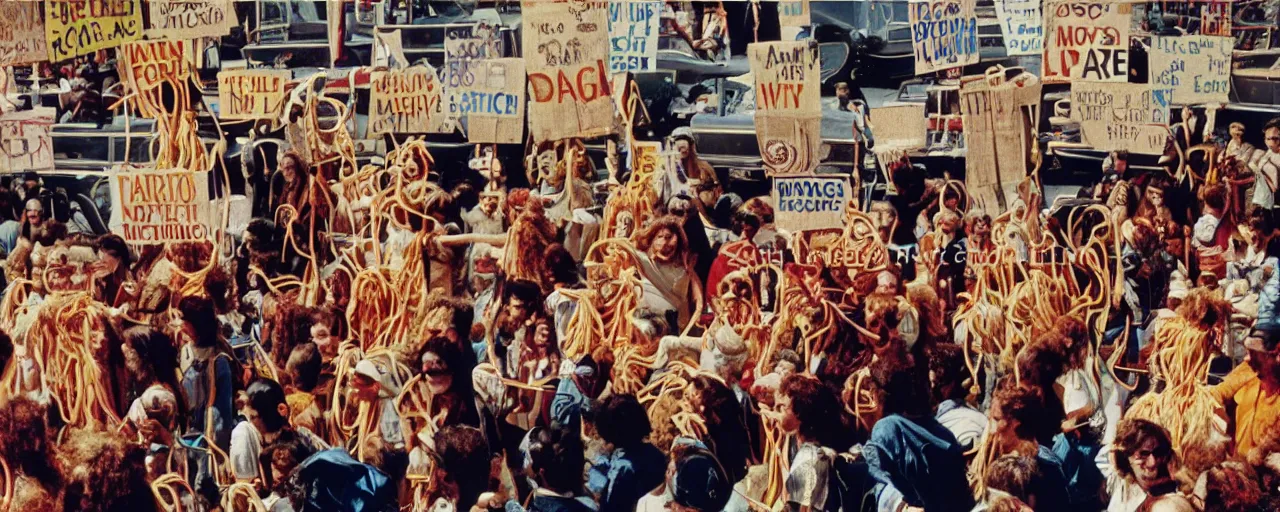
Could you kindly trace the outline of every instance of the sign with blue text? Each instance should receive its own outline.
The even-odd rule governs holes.
[[[663,3],[656,1],[613,1],[608,4],[609,48],[609,68],[611,74],[641,71],[654,71],[656,66],[659,26]]]
[[[995,6],[1006,49],[1006,54],[1010,56],[1039,55],[1043,53],[1043,19],[1040,0],[997,0]]]
[[[852,190],[847,177],[780,177],[775,179],[772,194],[776,206],[775,219],[776,226],[794,233],[802,231],[830,228],[843,228],[846,210],[852,197]]]
[[[1071,119],[1080,123],[1083,142],[1098,150],[1108,151],[1123,150],[1141,154],[1161,154],[1165,151],[1168,134],[1170,98],[1174,90],[1154,84],[1108,83],[1079,81],[1072,84]]]
[[[475,84],[459,98],[459,113],[467,118],[467,132],[469,141],[475,143],[495,143],[512,144],[523,142],[525,105],[525,62],[518,58],[480,60],[472,69],[475,75]]]
[[[912,0],[909,5],[909,19],[912,36],[916,75],[922,75],[979,63],[978,25],[976,13],[976,0],[946,0],[940,1]]]
[[[1149,55],[1149,83],[1173,89],[1172,103],[1187,105],[1209,103],[1227,103],[1230,89],[1234,38],[1228,37],[1197,35],[1187,35],[1174,37],[1153,37]]]

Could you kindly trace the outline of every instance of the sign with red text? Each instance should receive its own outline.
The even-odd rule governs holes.
[[[196,172],[179,169],[155,170],[129,170],[117,167],[109,177],[112,206],[110,228],[112,232],[121,236],[127,243],[144,245],[207,240],[212,233],[210,229],[214,202],[209,198],[208,172]]]
[[[193,39],[199,37],[219,37],[229,34],[232,28],[238,24],[232,0],[149,0],[149,26],[145,32],[149,39]]]
[[[1006,54],[1011,56],[1032,55],[1041,55],[1043,51],[1043,18],[1040,0],[996,0],[995,7],[1006,49]]]
[[[917,75],[930,74],[979,62],[978,25],[976,14],[976,0],[912,0],[908,6],[915,63],[915,71]]]
[[[530,132],[536,142],[569,138],[590,138],[612,133],[614,126],[614,109],[609,88],[607,2],[597,2],[540,0],[523,2],[523,44],[528,79]]]
[[[218,82],[220,118],[234,120],[275,118],[281,116],[285,95],[285,87],[291,78],[291,72],[287,70],[255,69],[251,70],[231,70],[219,72],[217,76]]]
[[[50,61],[58,62],[77,56],[90,54],[98,50],[116,47],[127,42],[140,40],[144,32],[140,0],[69,0],[45,2],[46,11],[45,22],[46,35]]]
[[[33,2],[0,2],[0,26],[0,68],[44,61],[48,59],[47,45],[44,25],[40,15],[41,4]]]
[[[467,118],[468,141],[475,143],[519,143],[523,141],[525,104],[525,62],[518,58],[480,60],[472,68],[475,75],[475,85],[459,97],[459,112]]]
[[[748,46],[750,65],[755,82],[755,123],[761,155],[767,172],[772,175],[794,175],[811,173],[817,167],[821,137],[820,88],[820,66],[818,48],[809,41],[753,43]]]
[[[1072,84],[1071,99],[1071,119],[1080,123],[1082,141],[1095,149],[1104,151],[1121,150],[1144,154],[1164,154],[1168,137],[1169,111],[1173,89],[1153,84],[1106,83],[1080,81]]]
[[[190,79],[195,65],[192,61],[193,53],[190,42],[182,40],[160,40],[129,43],[123,46],[120,52],[125,69],[128,82],[134,91],[143,92],[156,88],[165,83],[178,84]]]
[[[1202,35],[1188,35],[1173,37],[1153,36],[1149,54],[1149,83],[1173,89],[1172,103],[1187,105],[1209,103],[1227,103],[1230,89],[1234,38]]]
[[[1046,21],[1044,52],[1042,64],[1044,82],[1049,83],[1061,83],[1079,80],[1110,82],[1124,82],[1128,81],[1130,27],[1132,20],[1132,5],[1099,0],[1084,1],[1047,0],[1042,9]]]
[[[0,114],[0,173],[5,173],[38,170],[50,170],[54,168],[54,160],[51,133],[57,110],[53,108],[38,108],[33,110],[19,111]]]
[[[371,76],[367,133],[371,135],[390,133],[449,133],[452,126],[443,107],[440,83],[435,70],[429,66],[415,66],[403,69],[373,72]]]
[[[1233,23],[1232,20],[1231,4],[1230,0],[1208,0],[1208,2],[1201,6],[1201,20],[1200,35],[1213,36],[1231,36]]]
[[[774,180],[772,195],[775,206],[775,213],[774,217],[777,227],[794,233],[802,231],[829,228],[843,228],[846,211],[853,194],[847,177],[779,177]]]

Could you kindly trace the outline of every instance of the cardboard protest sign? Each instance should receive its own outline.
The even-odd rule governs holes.
[[[877,122],[874,127],[875,143],[875,150],[887,149],[902,150],[909,150],[923,148],[926,144],[927,125],[925,113],[926,105],[922,103],[880,107],[875,110],[876,120],[887,120],[883,123]]]
[[[609,87],[607,5],[601,2],[557,2],[545,1],[525,1],[522,11],[524,18],[523,41],[528,79],[530,132],[536,142],[569,138],[590,138],[612,133],[614,126],[614,110]]]
[[[817,48],[808,41],[753,43],[748,46],[751,71],[754,76],[756,106],[755,119],[761,156],[767,172],[771,175],[781,176],[811,173],[818,164],[818,152],[821,141],[820,84],[820,63]]]
[[[65,60],[76,56],[89,54],[101,49],[112,48],[127,42],[141,40],[144,31],[140,0],[70,0],[45,2],[46,11],[45,26],[50,60],[56,62]]]
[[[445,68],[442,78],[447,109],[449,118],[455,120],[461,118],[460,105],[460,97],[474,88],[476,79],[474,68],[480,61],[501,56],[493,33],[488,31],[481,34],[469,29],[463,32],[451,34],[445,41]]]
[[[621,73],[631,71],[653,71],[656,67],[660,18],[663,6],[662,2],[654,1],[615,1],[608,3],[609,53],[609,73]]]
[[[48,55],[44,24],[40,16],[41,4],[33,2],[0,2],[0,26],[0,68],[44,61],[48,59]]]
[[[287,70],[258,69],[250,70],[231,70],[219,72],[217,76],[218,82],[220,116],[224,119],[234,120],[275,118],[281,115],[285,97],[285,88],[291,77],[291,72]]]
[[[142,92],[151,90],[165,83],[178,84],[184,83],[192,77],[194,64],[191,60],[194,53],[188,41],[180,40],[161,40],[129,43],[124,45],[120,52],[122,62],[125,64],[126,78],[132,90]]]
[[[928,74],[952,68],[979,63],[978,25],[976,13],[976,0],[945,0],[941,1],[911,0],[908,8],[915,59],[915,71],[917,75]]]
[[[1030,159],[1032,146],[1039,143],[1035,137],[1042,86],[1038,78],[1028,72],[1008,80],[1002,75],[963,78],[960,92],[962,120],[966,141],[966,174],[965,185],[970,195],[987,208],[1005,208],[1019,181],[1026,177],[1031,167]]]
[[[1189,35],[1174,37],[1153,36],[1149,54],[1149,83],[1173,89],[1173,96],[1170,102],[1180,104],[1227,103],[1230,89],[1234,38],[1202,35]]]
[[[441,89],[435,70],[429,66],[414,66],[406,69],[372,72],[371,77],[367,132],[370,136],[388,133],[446,133],[451,131],[451,125],[442,104]]]
[[[1063,83],[1079,79],[1110,82],[1125,82],[1128,78],[1130,25],[1132,21],[1132,4],[1097,1],[1046,0],[1043,7],[1046,24],[1042,75],[1046,83]]]
[[[0,172],[4,173],[54,169],[54,161],[51,132],[56,116],[56,108],[38,108],[37,109],[0,114]]]
[[[1083,142],[1101,151],[1127,150],[1133,153],[1150,154],[1163,154],[1168,137],[1169,107],[1173,89],[1154,84],[1106,83],[1080,81],[1072,84],[1071,99],[1071,119],[1080,123]]]
[[[196,172],[179,169],[153,170],[126,170],[117,167],[109,177],[112,206],[110,226],[112,232],[121,236],[129,244],[157,244],[208,240],[212,234],[211,222],[214,205],[209,196],[208,172]]]
[[[811,24],[811,15],[810,11],[809,0],[779,0],[778,5],[778,13],[780,26],[787,27],[805,27]]]
[[[229,34],[232,28],[238,23],[233,5],[231,0],[149,0],[149,26],[145,32],[149,39],[194,39],[200,37],[219,37]]]
[[[468,140],[474,143],[518,143],[523,142],[525,104],[525,62],[518,58],[480,60],[473,68],[476,78],[474,86],[460,97],[459,113],[467,117]]]
[[[1232,36],[1232,21],[1231,0],[1207,0],[1207,3],[1201,6],[1201,18],[1200,35],[1211,36]]]
[[[779,177],[774,180],[772,195],[775,206],[775,222],[778,227],[793,233],[803,231],[828,228],[840,228],[844,226],[844,219],[849,202],[854,196],[847,177]]]
[[[403,52],[402,39],[400,29],[383,32],[374,32],[373,61],[374,67],[405,68],[409,63]]]
[[[1043,19],[1040,0],[996,0],[995,4],[997,19],[999,20],[1007,55],[1013,56],[1028,55],[1041,55],[1043,51],[1044,32],[1043,27]]]

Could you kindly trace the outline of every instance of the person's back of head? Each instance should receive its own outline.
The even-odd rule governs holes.
[[[882,415],[886,416],[896,414],[911,418],[929,417],[933,408],[927,378],[920,378],[919,369],[914,366],[910,357],[902,358],[892,358],[886,357],[873,362],[870,371],[872,379],[881,392]]]
[[[988,488],[1002,491],[1033,507],[1036,507],[1036,489],[1043,484],[1044,476],[1035,458],[1027,455],[1009,454],[1000,457],[988,467],[984,480],[985,484]]]
[[[258,378],[246,388],[247,406],[252,409],[250,419],[251,423],[265,434],[277,432],[287,426],[289,411],[284,391],[280,384],[272,380],[264,378]]]
[[[939,343],[931,350],[929,365],[933,389],[934,399],[938,402],[949,400],[955,400],[963,403],[968,395],[968,389],[962,384],[967,376],[964,351],[959,345],[947,343]]]
[[[652,429],[646,410],[633,395],[617,394],[604,399],[592,408],[592,421],[599,436],[606,442],[618,447],[630,447],[639,444],[648,436]]]
[[[1253,470],[1243,462],[1227,461],[1218,464],[1201,474],[1194,487],[1193,494],[1203,502],[1203,512],[1248,512],[1256,510],[1264,497]]]
[[[318,349],[314,343],[307,342],[294,347],[289,356],[285,369],[292,379],[293,386],[300,391],[311,392],[317,385],[323,367],[322,358]]]
[[[434,435],[434,442],[439,459],[438,468],[444,475],[459,491],[455,510],[470,510],[482,493],[487,489],[490,470],[489,450],[481,431],[475,427],[451,425],[443,428]]]
[[[581,492],[583,483],[583,474],[581,470],[585,462],[584,448],[580,436],[576,433],[559,426],[553,426],[532,432],[528,450],[530,475],[539,485],[557,493],[566,494],[577,494]]]
[[[733,483],[720,463],[710,451],[695,446],[681,446],[674,449],[672,455],[676,471],[671,480],[672,510],[690,512],[718,512],[724,509],[730,498],[733,491]]]

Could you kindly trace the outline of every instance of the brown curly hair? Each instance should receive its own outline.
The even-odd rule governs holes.
[[[54,456],[53,445],[46,420],[47,410],[44,406],[24,396],[15,396],[0,406],[0,454],[13,471],[37,480],[52,494],[62,486],[62,473]]]
[[[688,257],[689,245],[683,227],[682,220],[674,216],[664,216],[656,219],[641,231],[636,238],[636,245],[639,250],[647,252],[657,234],[663,230],[667,230],[673,233],[676,239],[675,261],[682,262]]]

